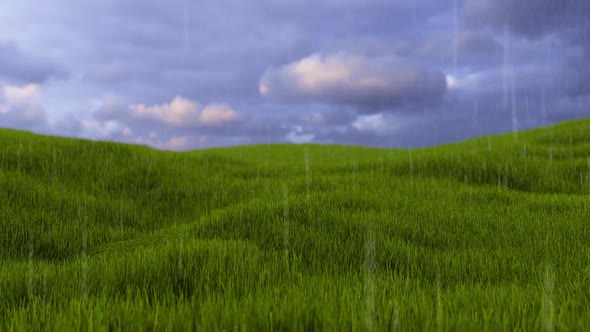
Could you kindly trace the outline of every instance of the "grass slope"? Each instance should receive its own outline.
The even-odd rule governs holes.
[[[514,134],[492,136],[432,148],[405,150],[309,145],[260,145],[176,153],[122,144],[47,137],[13,130],[0,130],[0,330],[98,330],[306,331],[315,330],[354,331],[387,331],[458,330],[462,331],[537,330],[580,331],[590,327],[590,119]]]

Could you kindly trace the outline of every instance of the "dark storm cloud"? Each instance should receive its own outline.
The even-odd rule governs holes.
[[[293,25],[299,26],[308,31],[313,31],[321,36],[320,40],[324,40],[328,36],[335,36],[340,39],[350,36],[352,31],[356,34],[382,37],[393,34],[402,34],[405,30],[416,26],[435,13],[449,8],[449,4],[436,0],[418,0],[414,1],[400,0],[334,0],[322,1],[300,0],[282,1],[269,0],[262,1],[263,5],[257,6],[265,21],[271,24],[278,22],[286,22]]]
[[[571,57],[564,63],[562,72],[560,78],[561,87],[568,95],[575,98],[584,96],[590,93],[590,69],[587,67],[590,60],[590,55],[579,56]]]
[[[309,12],[309,3],[297,1],[267,1],[263,5],[240,1],[232,1],[223,5],[205,4],[190,2],[174,1],[165,6],[156,1],[105,1],[99,2],[83,1],[76,8],[76,15],[59,14],[66,24],[80,25],[88,39],[101,44],[108,44],[98,56],[93,52],[91,60],[78,70],[85,82],[129,93],[133,90],[140,94],[160,93],[159,97],[146,101],[151,102],[168,97],[165,90],[174,90],[195,99],[215,99],[226,93],[236,99],[258,93],[257,81],[266,68],[281,65],[308,55],[330,41],[358,35],[384,37],[426,17],[435,9],[445,7],[436,1],[416,1],[413,5],[403,1],[328,1],[314,5],[314,10]],[[79,13],[85,13],[99,19],[85,20]],[[146,85],[157,85],[166,87],[158,91]],[[243,65],[247,58],[248,66]]]
[[[557,36],[560,45],[555,45],[565,51],[566,58],[560,67],[561,71],[557,77],[565,92],[571,97],[575,98],[590,94],[590,70],[586,64],[590,59],[590,44],[588,36],[590,31],[590,1],[584,0],[534,0],[528,1],[506,0],[467,0],[464,9],[464,16],[467,24],[471,26],[490,26],[499,31],[506,29],[506,31],[532,39],[536,39],[549,35]],[[582,54],[576,54],[567,48],[578,47]]]
[[[403,1],[370,1],[362,3],[354,1],[330,1],[315,4],[310,16],[309,5],[298,1],[269,1],[262,5],[238,1],[223,6],[199,3],[175,1],[164,7],[158,1],[106,1],[100,2],[82,1],[70,11],[56,12],[63,24],[79,27],[86,40],[74,47],[84,64],[72,64],[84,84],[131,97],[134,102],[155,103],[164,101],[177,94],[204,101],[223,99],[229,102],[244,98],[254,99],[258,93],[258,80],[267,68],[280,66],[308,55],[325,45],[336,45],[333,40],[352,39],[361,35],[361,39],[374,38],[376,43],[393,31],[398,31],[429,16],[434,9],[444,7],[436,1],[416,1],[413,5]],[[96,53],[95,44],[109,45]],[[329,17],[332,23],[324,24]]]
[[[455,37],[454,42],[457,47],[457,51],[461,54],[471,55],[488,54],[500,54],[502,51],[502,47],[491,35],[470,31],[464,31]]]
[[[580,49],[580,54],[576,55],[572,55],[567,58],[562,66],[560,81],[563,86],[566,93],[570,96],[576,98],[586,96],[590,96],[590,66],[587,65],[590,63],[590,23],[578,31],[578,37],[572,41],[575,45],[579,45]]]
[[[498,66],[502,63],[503,47],[493,35],[481,31],[467,30],[458,32],[457,36],[432,37],[415,47],[411,52],[412,57],[428,60],[433,60],[441,66],[454,66],[456,61],[457,66],[463,67],[474,68],[481,70]]]
[[[446,91],[446,78],[441,72],[395,56],[384,56],[376,58],[370,58],[344,53],[338,53],[330,55],[316,54],[278,68],[272,68],[266,71],[260,81],[260,94],[272,100],[296,103],[315,102],[339,105],[349,105],[358,106],[360,111],[367,113],[375,113],[384,107],[393,108],[415,104],[428,104],[440,100]]]
[[[250,98],[258,94],[257,80],[268,65],[285,63],[291,57],[299,57],[313,50],[308,38],[299,28],[281,23],[271,25],[265,22],[258,22],[261,14],[256,6],[240,2],[224,5],[206,4],[187,1],[185,9],[183,1],[174,1],[165,6],[158,2],[121,2],[107,1],[105,5],[100,5],[100,11],[116,13],[109,23],[96,23],[85,27],[92,40],[96,40],[108,45],[97,57],[92,46],[81,48],[82,57],[87,57],[91,60],[78,70],[82,75],[83,82],[100,88],[115,90],[132,97],[133,101],[151,103],[164,101],[177,93],[197,100],[232,99]],[[156,12],[162,7],[162,13],[155,15],[139,16],[149,12]],[[138,6],[138,12],[132,9]]]
[[[320,124],[328,126],[334,126],[345,125],[351,123],[356,118],[356,114],[353,109],[347,108],[343,109],[339,107],[335,107],[328,111],[323,112],[318,114],[317,119]],[[312,116],[308,116],[303,120],[308,120],[305,122],[312,122],[316,117]]]
[[[63,3],[22,0],[8,3],[0,13],[0,40],[14,40],[19,44],[3,57],[0,49],[0,84],[42,83],[45,93],[39,102],[51,119],[48,130],[93,138],[105,138],[172,149],[226,145],[309,140],[330,143],[407,146],[428,145],[488,133],[512,130],[513,113],[517,114],[518,129],[586,114],[582,104],[590,93],[590,72],[585,64],[590,63],[588,35],[588,1],[488,0],[441,1],[437,0],[230,0],[226,1],[86,0]],[[13,104],[0,122],[33,128],[37,124],[23,120]],[[51,58],[66,64],[70,76],[63,75]],[[206,115],[202,114],[207,105],[212,105]],[[20,26],[36,26],[25,30]]]
[[[0,40],[0,80],[9,81],[15,83],[40,83],[44,82],[50,78],[65,78],[67,75],[67,71],[59,65],[52,61],[41,56],[30,54],[22,50],[16,42],[4,41]]]
[[[491,26],[498,29],[508,28],[515,33],[530,37],[539,37],[545,34],[571,30],[581,25],[587,25],[590,12],[590,2],[586,0],[529,0],[525,1],[519,0],[466,0],[463,13],[467,24],[473,26]]]

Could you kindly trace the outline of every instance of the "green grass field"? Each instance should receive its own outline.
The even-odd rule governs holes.
[[[590,329],[590,118],[514,134],[492,136],[431,148],[406,150],[314,145],[262,145],[183,152],[163,152],[140,146],[40,136],[15,130],[0,129],[0,331],[314,331],[581,331]]]

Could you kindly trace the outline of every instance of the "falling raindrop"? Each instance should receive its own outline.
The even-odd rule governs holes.
[[[416,22],[416,0],[412,0],[412,22],[414,26]]]
[[[542,126],[545,127],[546,123],[546,106],[545,95],[545,91],[543,88],[542,95],[542,108],[541,106],[542,114]]]
[[[365,284],[364,290],[366,303],[365,304],[365,318],[364,323],[365,331],[373,331],[374,319],[374,281],[373,279],[374,267],[375,245],[374,234],[372,227],[372,223],[368,223],[366,226],[365,249],[365,259],[364,263],[365,271]]]
[[[474,102],[473,115],[473,130],[474,134],[478,134],[478,101],[477,98]]]
[[[356,173],[358,168],[358,164],[356,160],[353,160],[352,163],[353,170],[352,175],[352,185],[353,197],[356,193]]]
[[[512,121],[512,125],[513,137],[516,138],[518,137],[518,120],[517,113],[516,98],[515,91],[514,74],[512,66],[510,70],[511,92],[511,101]]]
[[[56,151],[54,147],[52,154],[53,156],[53,167],[51,173],[51,179],[52,183],[56,183],[54,182],[58,179],[56,179],[57,168],[56,163],[57,165],[57,160]]]
[[[123,202],[121,199],[120,204],[119,215],[120,233],[122,239],[123,236]]]
[[[554,314],[553,301],[553,293],[555,285],[555,277],[553,269],[551,265],[547,264],[544,271],[543,278],[543,310],[542,314],[543,318],[543,331],[548,332],[554,330],[553,318]]]
[[[47,294],[47,273],[46,269],[43,269],[42,282],[43,289],[42,300],[42,308],[41,325],[43,326],[45,325],[47,309],[47,298],[46,300]]]
[[[411,271],[413,260],[411,256],[410,246],[406,246],[406,258],[405,277],[405,284],[404,286],[406,291],[410,290],[409,289],[410,283]]]
[[[443,330],[442,323],[443,325],[443,308],[441,291],[440,272],[439,268],[436,269],[438,269],[437,273],[436,288],[437,286],[436,301],[436,322],[438,332]],[[438,262],[437,265],[438,267]]]
[[[530,101],[530,97],[528,93],[526,96],[525,94],[525,118],[528,120],[530,116],[530,111],[531,107],[530,106],[531,102]]]
[[[31,227],[29,230],[29,256],[28,260],[27,279],[27,292],[29,299],[32,299],[33,295],[33,257],[34,252],[33,237],[33,232]]]
[[[87,238],[88,234],[86,222],[84,222],[84,228],[82,232],[82,293],[83,299],[86,299],[87,293],[87,286],[88,270],[88,266],[87,243]]]
[[[293,41],[290,35],[288,38],[287,36],[288,41],[288,45],[289,59],[289,63],[292,63],[293,61]]]
[[[188,42],[188,15],[187,4],[187,0],[184,0],[183,3],[183,59],[182,68],[183,72],[185,71]]]
[[[459,11],[458,7],[458,0],[454,0],[453,7],[454,5],[454,13],[453,36],[453,64],[454,78],[458,78],[458,45],[457,41],[458,33]]]
[[[21,168],[20,170],[20,155],[22,148],[22,142],[19,143],[19,148],[17,150],[17,169],[20,173]]]
[[[306,186],[307,192],[306,197],[309,202],[311,185],[311,180],[310,161],[308,149],[306,146],[304,149],[304,160],[305,164],[306,180]]]
[[[183,282],[184,273],[183,262],[183,261],[184,239],[182,235],[179,239],[178,246],[179,244],[178,251],[178,256],[177,275],[177,282]]]
[[[413,180],[414,166],[412,154],[412,150],[410,148],[409,151],[409,168],[410,176],[411,180]]]
[[[502,74],[503,80],[503,96],[502,103],[505,110],[508,106],[508,81],[509,79],[508,74],[509,74],[508,70],[508,66],[509,46],[510,48],[509,42],[509,38],[508,29],[506,25],[504,28],[504,41],[503,66],[502,70],[503,76]]]
[[[570,154],[570,158],[574,159],[573,158],[573,134],[570,129],[569,142]]]
[[[284,203],[283,204],[283,241],[284,249],[285,261],[288,262],[289,256],[289,231],[288,208],[288,189],[286,185],[284,185],[283,188]]]

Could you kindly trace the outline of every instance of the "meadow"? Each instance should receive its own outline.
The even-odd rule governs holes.
[[[0,331],[473,331],[582,331],[590,328],[590,118],[533,130],[483,137],[458,143],[418,149],[383,149],[348,146],[272,144],[168,153],[141,146],[44,136],[0,128]]]

